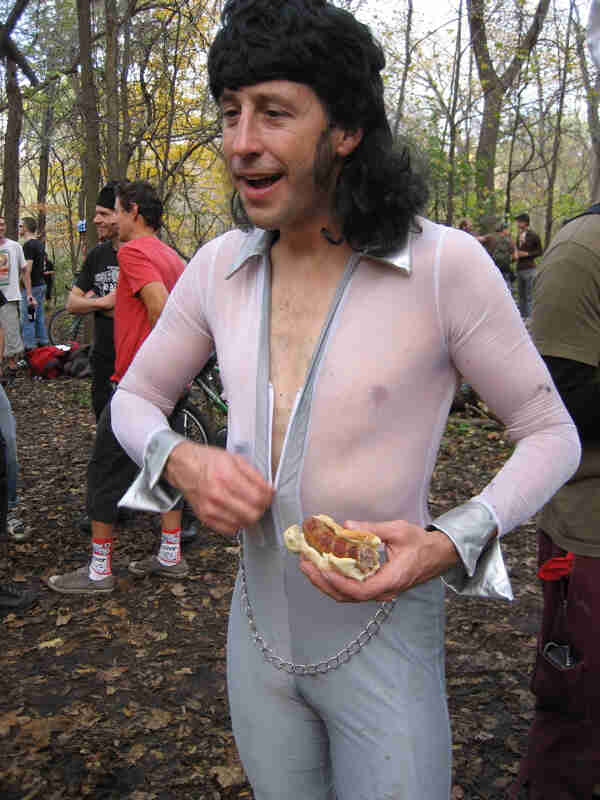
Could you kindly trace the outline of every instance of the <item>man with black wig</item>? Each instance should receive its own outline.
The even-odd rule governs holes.
[[[427,194],[404,149],[395,150],[384,107],[382,51],[367,28],[346,11],[318,0],[228,0],[208,59],[210,88],[222,111],[224,151],[235,189],[233,210],[242,230],[231,231],[202,247],[184,271],[153,331],[140,350],[112,401],[114,433],[142,470],[122,502],[165,511],[184,494],[199,518],[215,531],[231,535],[242,529],[241,563],[231,608],[228,642],[228,686],[233,730],[256,800],[359,800],[447,800],[450,792],[450,739],[444,680],[444,590],[440,575],[458,591],[511,597],[499,537],[531,516],[574,471],[580,458],[577,433],[528,334],[498,269],[474,237],[418,217]],[[506,423],[517,447],[503,468],[477,497],[431,521],[427,505],[428,485],[460,373]],[[284,549],[283,531],[317,513],[327,513],[344,525],[373,531],[385,542],[385,561],[377,573],[361,582],[317,567]],[[187,442],[169,429],[167,417],[181,393],[216,348],[229,406],[227,451]]]

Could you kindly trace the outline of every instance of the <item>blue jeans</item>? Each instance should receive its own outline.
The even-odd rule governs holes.
[[[37,303],[35,317],[33,322],[29,320],[27,309],[27,293],[23,289],[21,292],[21,310],[20,308],[22,333],[25,348],[30,349],[49,344],[48,336],[45,328],[44,311],[44,304],[46,289],[45,283],[32,288],[32,294]]]
[[[17,475],[18,469],[16,443],[16,425],[11,406],[3,387],[0,384],[0,430],[5,441],[6,451],[7,485],[9,506],[16,506],[17,498]]]
[[[517,272],[518,285],[519,307],[521,315],[524,319],[531,317],[533,297],[533,285],[536,273],[536,267],[524,269]]]

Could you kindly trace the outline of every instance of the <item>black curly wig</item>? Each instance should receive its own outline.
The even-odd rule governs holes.
[[[321,100],[332,124],[351,131],[361,128],[364,134],[359,145],[345,161],[336,186],[334,212],[345,238],[354,249],[379,254],[389,253],[403,244],[416,214],[422,210],[427,200],[427,190],[423,177],[412,168],[407,146],[395,148],[384,105],[384,90],[381,72],[386,62],[383,51],[367,27],[348,12],[322,0],[227,0],[222,13],[222,26],[211,47],[207,61],[211,94],[218,102],[224,89],[234,90],[269,80],[287,80],[309,85]],[[236,222],[247,225],[248,220],[235,196],[232,205]]]

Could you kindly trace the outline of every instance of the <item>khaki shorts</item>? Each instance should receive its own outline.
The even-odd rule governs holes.
[[[10,358],[19,353],[23,352],[24,348],[20,330],[19,301],[9,301],[0,308],[0,327],[3,329],[5,338],[4,353],[5,357]]]

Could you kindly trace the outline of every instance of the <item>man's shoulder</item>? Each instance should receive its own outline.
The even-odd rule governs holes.
[[[99,243],[88,253],[84,261],[84,268],[89,265],[94,265],[99,264],[106,265],[110,263],[117,264],[117,256],[112,241],[109,240]]]
[[[585,263],[590,256],[593,261],[600,260],[600,215],[591,214],[575,218],[568,222],[564,226],[553,238],[546,252],[543,263],[551,263],[557,260],[571,259]]]
[[[39,239],[34,237],[26,240],[23,244],[23,248],[24,252],[38,252],[43,249],[43,246]]]
[[[5,238],[3,243],[0,245],[0,249],[9,250],[22,251],[22,247],[20,243],[14,240],[8,239],[10,238]]]
[[[219,235],[199,247],[189,263],[189,267],[204,269],[209,262],[217,272],[227,274],[237,266],[242,266],[250,257],[263,255],[268,251],[269,247],[268,239],[270,235],[260,229],[253,229],[246,232],[236,228]]]

